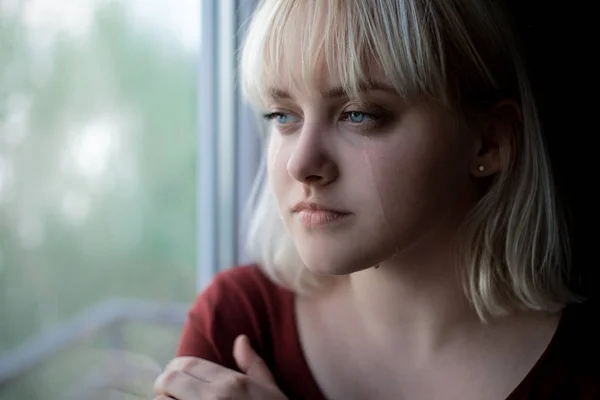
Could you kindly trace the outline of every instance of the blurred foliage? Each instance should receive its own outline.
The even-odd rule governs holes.
[[[84,37],[59,33],[41,43],[24,22],[22,6],[5,7],[8,0],[0,1],[0,355],[98,303],[112,297],[125,297],[190,303],[195,293],[196,110],[196,55],[151,29],[138,29],[119,1],[105,2],[96,7],[91,26]],[[29,392],[17,398],[34,399],[37,395]],[[145,347],[150,351],[161,343]]]

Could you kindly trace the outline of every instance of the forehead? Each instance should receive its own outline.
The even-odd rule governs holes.
[[[365,94],[373,92],[383,92],[394,95],[398,95],[398,92],[392,87],[381,82],[370,82],[369,84],[361,85],[355,92],[341,85],[333,86],[323,86],[311,92],[304,88],[296,88],[291,90],[282,89],[278,87],[273,87],[268,90],[268,99],[272,101],[286,101],[295,100],[302,97],[311,98],[317,98],[327,100],[337,100],[347,98],[354,98],[359,99]]]
[[[281,71],[274,78],[266,90],[266,94],[270,100],[290,100],[300,96],[313,98],[316,97],[327,99],[337,99],[347,97],[360,97],[361,94],[374,91],[383,91],[391,93],[398,94],[397,90],[391,85],[386,83],[385,76],[376,68],[368,69],[372,72],[365,76],[354,77],[353,82],[349,82],[334,70],[330,72],[326,67],[316,68],[313,76],[303,76],[297,71],[293,72]]]

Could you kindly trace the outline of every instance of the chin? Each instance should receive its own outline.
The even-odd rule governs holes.
[[[378,226],[365,225],[365,226],[353,225],[329,229],[308,231],[303,227],[290,223],[289,231],[298,254],[306,267],[313,273],[321,275],[343,276],[371,268],[392,257],[396,251],[388,235],[380,234],[383,230]],[[374,232],[368,234],[364,232]]]
[[[329,249],[315,249],[313,246],[310,250],[298,248],[299,254],[303,262],[310,271],[316,274],[322,275],[339,276],[347,275],[370,268],[380,263],[386,257],[381,257],[381,254],[372,254],[348,250],[342,252]]]

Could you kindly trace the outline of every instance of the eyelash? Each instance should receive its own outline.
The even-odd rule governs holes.
[[[270,113],[265,113],[263,117],[267,120],[271,121],[276,119],[277,117],[284,116],[290,116],[290,114],[281,112],[272,112]]]
[[[343,119],[348,120],[351,118],[352,114],[361,114],[361,115],[366,117],[367,121],[365,122],[373,121],[377,119],[374,115],[366,112],[360,111],[347,111],[342,114],[345,118]],[[352,122],[351,120],[348,122],[355,124],[363,124],[364,122],[365,121],[357,122]]]
[[[378,118],[374,115],[370,113],[362,111],[348,111],[341,114],[342,117],[339,119],[346,121],[349,119],[352,114],[361,114],[367,118],[367,122],[372,121],[376,121]],[[281,112],[270,112],[272,113],[267,113],[262,116],[267,120],[271,121],[281,116],[285,117],[286,116],[290,116],[292,115],[287,113]],[[360,125],[366,122],[356,122],[348,121],[351,123],[356,125]],[[285,123],[280,123],[280,125],[285,125]]]

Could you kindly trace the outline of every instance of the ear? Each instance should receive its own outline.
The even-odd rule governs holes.
[[[522,121],[521,109],[519,103],[511,99],[507,99],[499,102],[490,109],[481,115],[482,119],[482,123],[475,135],[471,172],[474,177],[486,177],[491,176],[507,168],[510,160],[511,152],[515,150],[514,145],[516,136],[521,131]]]

